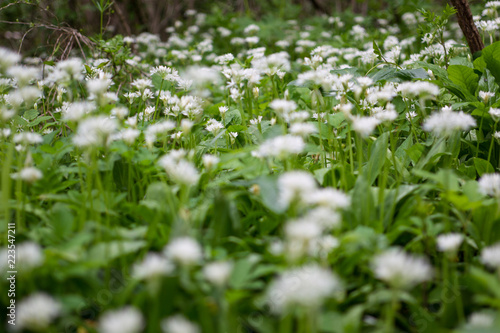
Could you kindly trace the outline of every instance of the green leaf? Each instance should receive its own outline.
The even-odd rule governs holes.
[[[468,91],[470,94],[475,95],[476,91],[478,87],[479,80],[479,76],[475,73],[473,69],[462,65],[450,65],[448,68],[448,74],[451,81],[456,84]]]
[[[68,235],[71,231],[73,227],[74,220],[74,216],[69,206],[63,203],[57,202],[52,208],[50,212],[50,224],[53,228],[54,233],[60,237],[64,237]]]
[[[386,156],[388,145],[389,132],[385,132],[380,136],[378,138],[375,142],[372,149],[370,158],[368,162],[364,168],[365,176],[370,187],[378,176],[386,160]]]
[[[53,118],[50,116],[39,116],[41,117],[37,117],[34,121],[30,122],[28,126],[31,127],[38,125],[43,121],[45,121]],[[49,123],[55,125],[56,125],[55,121],[54,123]]]
[[[110,61],[105,61],[107,62],[103,62],[98,65],[97,68],[100,69],[106,66],[109,62]]]
[[[39,114],[39,112],[37,110],[33,109],[29,110],[28,110],[23,113],[23,117],[26,119],[30,121],[36,118]]]
[[[396,71],[397,70],[391,67],[386,67],[388,68],[383,68],[383,69],[377,72],[373,75],[371,77],[374,82],[378,82],[383,80],[387,80],[386,81],[394,77],[394,74]]]
[[[373,194],[372,189],[368,183],[364,176],[359,176],[356,181],[355,185],[352,192],[352,207],[363,207],[363,209],[359,209],[352,211],[353,215],[356,225],[371,225],[372,222],[374,222],[373,218],[375,209],[374,198]],[[381,233],[381,224],[377,230]]]
[[[473,65],[475,69],[481,71],[479,72],[484,72],[485,68],[486,70],[487,65],[483,57],[482,56],[474,60]]]
[[[482,50],[482,55],[486,64],[487,68],[495,78],[496,83],[500,86],[500,42],[495,42]]]
[[[475,168],[480,177],[481,176],[484,174],[489,173],[493,173],[495,172],[494,168],[491,164],[491,163],[486,160],[479,158],[473,158]]]
[[[498,298],[500,298],[500,283],[497,277],[493,274],[488,273],[481,269],[474,267],[470,267],[470,274],[473,279],[477,284],[482,286],[486,289],[493,295]]]
[[[227,132],[244,132],[247,128],[245,126],[241,125],[232,125],[227,128]]]
[[[403,70],[398,71],[393,68],[384,68],[370,77],[376,82],[384,80],[386,81],[396,79],[395,81],[409,81],[415,79],[428,79],[429,77],[428,73],[422,68]]]
[[[375,41],[373,41],[373,46],[374,52],[378,57],[380,59],[382,55],[382,53],[379,47]]]
[[[419,161],[425,149],[425,148],[422,144],[418,143],[413,145],[412,145],[407,149],[405,150],[408,157],[410,158],[414,165]]]
[[[230,124],[230,123],[234,125],[238,125],[242,123],[242,118],[241,113],[239,109],[233,109],[226,112],[225,119],[226,124]]]
[[[256,179],[255,182],[259,187],[262,200],[263,204],[272,211],[278,214],[284,212],[284,207],[278,203],[277,199],[279,194],[277,186],[277,177],[269,176],[263,176]]]
[[[395,77],[399,78],[403,80],[422,79],[427,79],[429,78],[429,74],[422,68],[418,68],[414,69],[402,70],[395,73]]]
[[[327,118],[328,124],[336,128],[340,127],[341,123],[345,120],[345,114],[341,112],[339,112],[332,115],[328,115]]]

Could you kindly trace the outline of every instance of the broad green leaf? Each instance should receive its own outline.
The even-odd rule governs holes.
[[[53,118],[50,116],[39,116],[41,117],[37,117],[34,121],[30,122],[28,126],[31,127],[35,126],[39,124],[43,121],[49,120]],[[53,124],[55,127],[56,123],[55,123],[50,123]]]
[[[493,295],[497,298],[500,298],[500,283],[498,279],[494,274],[488,273],[481,269],[474,267],[470,267],[470,274],[474,281],[485,288]]]
[[[26,111],[23,113],[23,117],[28,120],[30,121],[36,118],[39,114],[39,112],[37,110],[33,109]]]
[[[243,132],[248,128],[242,125],[232,125],[227,128],[227,132]]]
[[[475,69],[481,71],[479,72],[484,72],[485,68],[486,70],[487,65],[485,61],[483,56],[480,57],[474,60],[473,65]]]
[[[450,80],[454,83],[458,85],[467,90],[470,94],[475,95],[478,85],[479,80],[479,76],[475,73],[473,69],[462,65],[450,65],[447,70]]]
[[[388,145],[389,132],[386,132],[381,135],[377,139],[372,148],[370,159],[364,168],[365,176],[369,185],[372,185],[379,174],[386,160],[386,156]]]
[[[226,124],[232,124],[237,125],[241,124],[242,120],[242,118],[240,110],[236,109],[233,109],[226,112],[225,116],[225,120]]]
[[[500,85],[500,42],[495,42],[482,50],[482,57],[484,57],[484,60],[488,69],[494,77],[497,84]]]
[[[494,167],[491,164],[491,163],[486,160],[479,158],[473,158],[474,164],[474,165],[479,176],[481,176],[486,173],[494,173],[495,171]]]

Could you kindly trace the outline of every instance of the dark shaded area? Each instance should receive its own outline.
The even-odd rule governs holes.
[[[103,16],[104,38],[117,34],[129,35],[147,32],[160,35],[163,40],[167,35],[166,28],[173,25],[178,20],[194,19],[185,16],[186,10],[194,9],[199,12],[227,18],[243,15],[256,19],[275,17],[283,19],[294,19],[317,15],[333,15],[347,11],[364,16],[369,15],[384,16],[397,22],[401,19],[399,13],[442,4],[442,0],[427,1],[421,0],[256,0],[211,1],[196,0],[116,0]],[[18,0],[0,4],[0,45],[20,50],[25,54],[55,54],[63,58],[71,49],[93,43],[85,37],[97,36],[100,32],[100,14],[93,0],[40,0],[36,1]]]

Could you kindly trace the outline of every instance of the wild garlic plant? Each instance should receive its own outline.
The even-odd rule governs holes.
[[[472,59],[449,9],[421,36],[413,35],[419,25],[430,24],[431,13],[414,10],[398,16],[363,17],[347,14],[306,19],[261,21],[189,11],[169,28],[166,41],[150,33],[101,40],[83,59],[76,53],[63,60],[23,57],[12,50],[0,47],[0,164],[2,235],[15,227],[16,238],[1,238],[1,257],[6,259],[16,245],[16,327],[19,331],[62,332],[321,332],[422,331],[431,328],[461,332],[498,329],[500,287],[499,234],[500,209],[499,58],[500,45],[494,28],[483,29],[492,39],[479,57]],[[498,1],[490,1],[476,14],[477,27],[496,26]],[[6,293],[0,299],[6,307],[11,303]],[[1,259],[2,272],[13,270]],[[9,317],[0,324],[10,327]]]

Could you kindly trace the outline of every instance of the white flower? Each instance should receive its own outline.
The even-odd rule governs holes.
[[[496,244],[490,246],[483,249],[481,253],[481,262],[484,264],[493,268],[499,268],[500,266],[500,243],[496,243]]]
[[[163,167],[169,176],[175,181],[182,184],[189,185],[194,185],[198,182],[199,178],[198,170],[196,168],[190,161],[184,160],[181,156],[179,159],[179,154],[183,154],[183,151],[178,150],[176,151],[174,150],[169,153],[158,160],[158,164]]]
[[[311,256],[320,257],[327,257],[331,251],[339,246],[339,242],[338,239],[330,235],[325,236],[321,237],[315,239],[309,243],[309,247],[308,252]]]
[[[492,174],[485,174],[480,178],[478,182],[479,186],[479,191],[485,195],[488,195],[500,198],[500,174],[496,173]]]
[[[43,173],[38,169],[34,167],[24,167],[19,173],[13,174],[13,178],[20,178],[20,179],[29,183],[33,183],[42,178],[43,177]]]
[[[462,243],[464,239],[463,235],[459,233],[449,233],[447,234],[439,235],[437,238],[437,246],[439,251],[444,252],[449,252],[453,253],[456,252]]]
[[[297,109],[297,104],[293,101],[285,100],[281,99],[277,99],[272,101],[269,105],[276,113],[282,116],[285,116],[294,111]]]
[[[233,54],[229,53],[222,55],[215,58],[214,61],[216,63],[222,65],[224,65],[228,63],[234,59],[234,58]]]
[[[220,106],[219,109],[220,114],[223,115],[228,111],[228,107],[226,106]]]
[[[488,112],[491,116],[494,121],[497,122],[500,120],[500,108],[491,108]]]
[[[270,157],[286,158],[288,156],[292,154],[298,154],[302,152],[305,148],[305,144],[302,138],[297,136],[289,135],[279,136],[268,140],[263,143],[256,151],[252,152],[252,155],[259,158]]]
[[[199,243],[194,239],[190,237],[181,237],[173,240],[165,247],[164,252],[167,257],[177,263],[187,266],[191,266],[196,264],[200,262],[203,256],[202,249]]]
[[[426,259],[414,256],[405,252],[398,248],[392,248],[375,257],[373,260],[373,270],[377,278],[389,284],[391,287],[399,289],[409,289],[420,283],[431,279],[432,275],[432,268]]]
[[[59,61],[56,65],[56,71],[60,72],[57,76],[58,82],[62,84],[68,84],[71,78],[79,81],[84,78],[83,71],[84,68],[82,60],[79,58],[70,58],[62,61]]]
[[[288,222],[285,227],[285,232],[287,239],[294,241],[298,241],[304,243],[308,242],[320,236],[322,232],[322,230],[320,226],[312,221],[305,219],[299,219],[292,221]]]
[[[347,208],[350,204],[350,198],[344,193],[336,189],[330,188],[322,188],[314,191],[306,196],[305,199],[306,202],[313,205],[317,205],[334,209],[342,209]]]
[[[77,132],[73,137],[73,142],[76,146],[81,147],[86,147],[97,146],[105,144],[107,139],[111,134],[117,130],[117,124],[115,119],[111,119],[105,116],[97,116],[95,117],[87,118],[81,121],[77,128]]]
[[[69,121],[78,121],[82,119],[86,115],[90,113],[96,109],[96,106],[94,102],[80,101],[82,102],[64,103],[61,109],[62,114],[64,120]]]
[[[130,84],[134,87],[138,90],[138,91],[143,92],[148,88],[152,88],[153,86],[152,81],[149,79],[136,79]]]
[[[176,315],[166,319],[161,322],[161,327],[164,333],[200,333],[198,326],[184,318],[184,317],[180,315]]]
[[[232,267],[233,267],[232,263],[224,261],[220,261],[218,262],[214,262],[207,264],[203,267],[203,273],[206,279],[213,284],[217,286],[223,286],[228,280],[232,271]]]
[[[330,271],[313,264],[304,266],[286,271],[279,276],[270,286],[267,293],[267,299],[273,311],[279,313],[284,313],[291,307],[296,306],[300,306],[314,309],[320,306],[325,298],[331,297],[333,292],[338,292],[342,290],[340,280]]]
[[[401,93],[403,96],[412,98],[413,97],[428,98],[432,98],[436,97],[439,93],[439,87],[436,85],[426,81],[416,81],[414,82],[405,82],[398,85],[397,91]]]
[[[27,329],[33,331],[42,331],[48,328],[50,324],[60,313],[61,308],[60,304],[47,294],[41,293],[33,294],[22,300],[20,302],[17,309],[17,319],[15,329],[20,330]]]
[[[220,72],[210,67],[191,66],[186,69],[187,70],[183,73],[182,78],[187,81],[192,81],[194,86],[199,88],[208,84],[218,85],[221,79]]]
[[[130,145],[134,144],[135,141],[140,134],[141,133],[139,130],[132,128],[128,128],[126,129],[125,129],[119,133],[119,138],[125,142],[126,143]]]
[[[353,130],[362,136],[362,137],[366,137],[371,134],[374,130],[381,122],[380,120],[374,117],[361,117],[357,116],[352,118],[353,124],[352,123]]]
[[[44,261],[44,255],[41,247],[36,243],[30,241],[26,241],[16,245],[16,267],[19,272],[28,272],[42,265]],[[0,251],[0,258],[2,261],[0,264],[0,270],[6,270],[8,250],[9,249],[5,248]]]
[[[318,131],[316,125],[309,123],[295,123],[290,126],[290,133],[296,135],[303,136],[301,137],[306,137],[313,133],[317,132]]]
[[[173,265],[165,258],[159,254],[155,253],[148,253],[145,257],[142,262],[136,263],[133,267],[133,276],[137,279],[153,279],[157,277],[167,275],[173,272]]]
[[[209,170],[215,167],[216,167],[220,160],[217,156],[208,154],[206,154],[202,156],[204,167]]]
[[[341,224],[341,215],[336,211],[328,207],[319,206],[319,207],[309,210],[306,215],[302,218],[304,219],[312,221],[317,224],[323,229],[327,230],[339,228]]]
[[[189,134],[191,130],[194,125],[194,123],[188,119],[182,119],[180,124],[182,132],[185,134]]]
[[[207,123],[206,130],[210,132],[214,135],[218,135],[217,134],[220,130],[224,129],[224,125],[220,122],[214,119],[209,119]]]
[[[257,32],[260,31],[260,27],[254,24],[252,24],[248,26],[244,29],[244,34],[252,34]]]
[[[157,140],[163,136],[163,137],[167,135],[167,133],[174,129],[176,126],[174,122],[169,120],[164,120],[166,121],[161,121],[151,125],[149,125],[145,132],[145,137],[146,143],[150,146]]]
[[[99,333],[137,333],[142,331],[144,324],[144,320],[142,314],[138,310],[130,306],[128,306],[121,309],[117,310],[108,311],[103,315],[99,321],[98,330]]]
[[[468,114],[461,111],[457,112],[452,111],[447,108],[444,108],[439,112],[434,113],[426,119],[422,127],[426,131],[431,132],[439,136],[448,136],[452,134],[457,131],[466,131],[476,126],[476,122],[474,118]]]
[[[281,175],[278,180],[278,184],[279,194],[278,201],[283,207],[287,208],[289,204],[297,200],[302,200],[307,197],[316,190],[317,186],[316,181],[310,173],[303,171],[291,171],[293,172],[288,172]]]
[[[266,57],[267,56],[258,57],[254,55],[254,59],[252,61],[252,67],[257,70],[261,73],[271,76],[276,74],[278,70],[289,71],[291,67],[289,60],[290,56],[287,52],[283,51],[281,52],[272,54]]]
[[[20,66],[13,66],[8,69],[7,72],[8,75],[14,78],[19,86],[23,86],[28,85],[31,81],[36,79],[39,77],[40,73],[40,69],[36,67]]]
[[[481,329],[487,329],[492,327],[494,323],[494,318],[491,314],[485,313],[476,312],[471,314],[468,320],[467,325],[468,328],[475,329],[479,331],[481,331]]]
[[[486,104],[489,100],[489,99],[495,96],[496,95],[492,92],[479,91],[479,96]]]
[[[262,116],[258,116],[257,118],[250,119],[250,124],[255,125],[257,125],[261,123],[263,118]]]
[[[128,116],[129,112],[129,110],[125,107],[116,107],[111,110],[111,115],[115,116],[120,119],[123,119]]]
[[[151,69],[150,73],[151,75],[156,74],[161,78],[164,80],[172,82],[176,82],[179,78],[178,72],[174,69],[169,67],[163,66],[158,66],[152,69]],[[145,85],[146,87],[150,87],[149,82],[145,82],[141,83],[141,85],[138,81],[136,87],[140,90],[141,90],[138,86],[140,85],[141,87]]]
[[[21,56],[17,53],[6,48],[2,47],[0,47],[0,72],[7,70],[9,68],[21,60]]]
[[[256,99],[259,97],[259,91],[260,93],[259,87],[253,87],[252,90],[253,97]]]
[[[14,135],[13,140],[14,143],[18,143],[26,145],[29,144],[37,144],[43,142],[43,139],[41,135],[37,133],[27,132],[22,132]]]
[[[410,111],[405,114],[407,115],[405,115],[407,120],[410,121],[416,117],[417,117],[417,113],[414,111]]]
[[[107,78],[106,76],[102,76],[101,78],[89,80],[86,85],[89,92],[90,93],[94,95],[100,95],[104,94],[112,83],[111,79]]]

